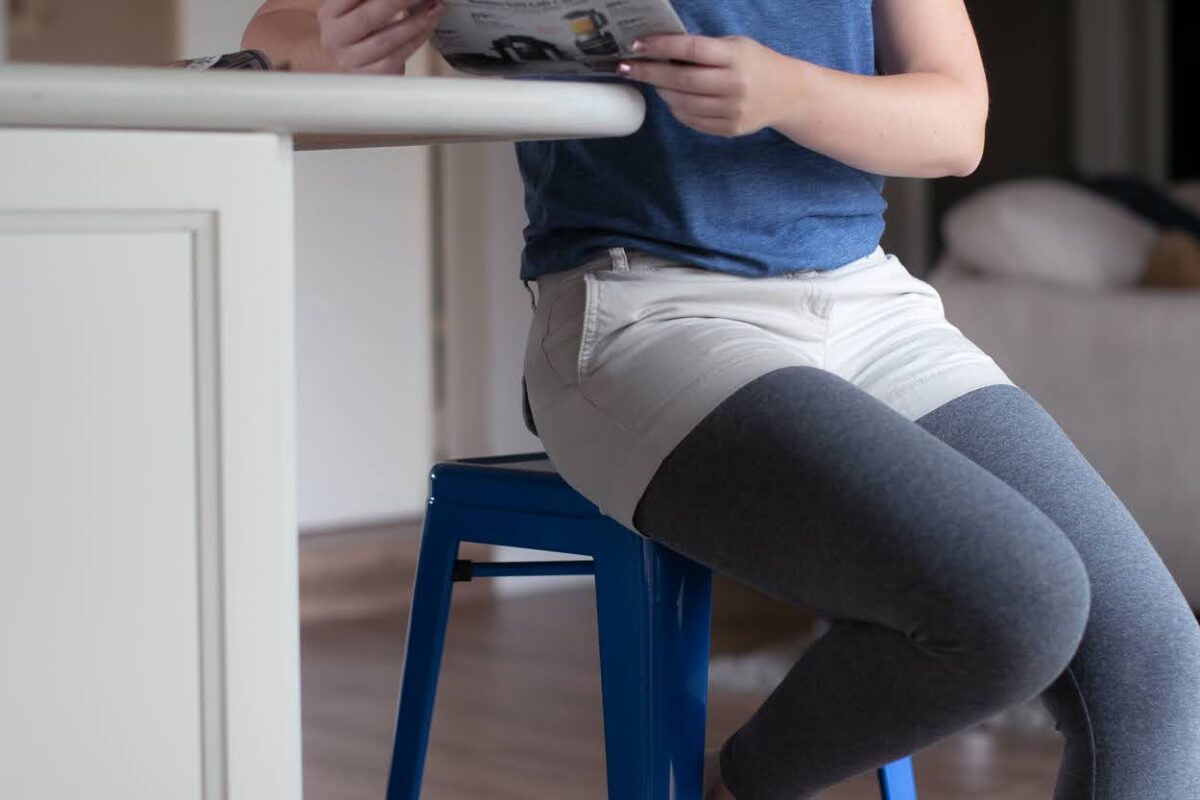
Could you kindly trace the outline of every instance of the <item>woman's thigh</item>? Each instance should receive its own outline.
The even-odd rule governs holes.
[[[536,432],[563,478],[613,518],[635,531],[634,507],[661,463],[690,430],[740,387],[776,369],[792,366],[819,367],[839,376],[909,419],[982,385],[1010,382],[997,364],[944,319],[938,293],[881,250],[832,270],[808,270],[768,279],[733,276],[616,250],[586,265],[539,280],[539,303],[529,330],[524,363],[528,405],[527,425]]]
[[[1049,518],[1003,481],[876,398],[826,370],[789,366],[764,375],[736,391],[692,430],[662,464],[637,506],[636,521],[643,534],[778,598],[835,619],[868,622],[905,633],[915,642],[951,653],[998,646],[1008,652],[1030,655],[1020,642],[1003,643],[1015,631],[1029,632],[1030,619],[1044,618],[1054,630],[1081,630],[1086,611],[1086,575],[1077,553]],[[1014,665],[997,662],[988,667],[1001,670]]]

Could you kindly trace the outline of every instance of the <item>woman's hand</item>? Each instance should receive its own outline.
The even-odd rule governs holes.
[[[444,12],[444,3],[439,0],[322,0],[317,16],[319,22],[321,47],[343,71],[380,74],[404,74],[406,61],[432,36]]]
[[[768,127],[806,148],[872,174],[924,178],[971,174],[982,158],[989,104],[986,75],[964,0],[872,0],[877,74],[858,74],[787,56],[746,38],[673,35],[646,37],[640,54],[681,63],[626,62],[623,75],[655,86],[676,117],[684,124],[707,133],[728,137],[748,134]]]
[[[783,71],[784,56],[751,39],[739,36],[713,37],[678,34],[647,36],[634,43],[632,50],[657,61],[626,60],[618,67],[619,73],[634,80],[653,85],[679,121],[696,130],[723,137],[734,137],[753,133],[775,124],[782,103],[779,94],[782,88],[777,78]]]

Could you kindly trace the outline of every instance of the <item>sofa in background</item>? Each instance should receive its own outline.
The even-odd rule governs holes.
[[[943,227],[946,251],[925,279],[941,293],[948,320],[995,359],[1014,381],[1041,402],[1130,509],[1195,608],[1200,609],[1200,288],[1164,288],[1137,285],[1162,228],[1115,203],[1067,181],[1028,180],[993,186],[967,198],[947,214]],[[1173,196],[1182,203],[1200,203],[1196,186],[1173,187]]]

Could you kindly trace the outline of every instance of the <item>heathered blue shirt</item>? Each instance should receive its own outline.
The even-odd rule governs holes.
[[[770,128],[748,136],[725,138],[694,131],[676,120],[652,87],[635,82],[648,100],[644,127],[630,137],[518,143],[517,150],[529,220],[520,276],[524,280],[576,266],[610,246],[623,246],[698,266],[746,276],[770,276],[801,269],[829,269],[872,253],[883,231],[883,179],[804,148]],[[875,74],[872,0],[674,0],[675,7],[690,33],[713,36],[738,34],[750,37],[779,52],[845,72]]]

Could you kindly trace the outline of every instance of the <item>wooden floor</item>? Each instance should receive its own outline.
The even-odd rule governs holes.
[[[569,590],[553,594],[474,603],[454,610],[447,641],[422,797],[431,800],[603,800],[605,791],[594,605],[590,591]],[[307,800],[383,800],[405,623],[398,615],[371,620],[307,625],[302,634],[305,780]],[[914,763],[922,800],[986,797],[990,800],[1045,800],[1050,797],[1061,747],[1055,739],[995,735],[974,730],[955,736],[916,755]],[[735,694],[712,694],[708,738],[714,747],[752,712],[759,699]],[[879,798],[872,776],[863,774],[821,794],[823,800]]]

